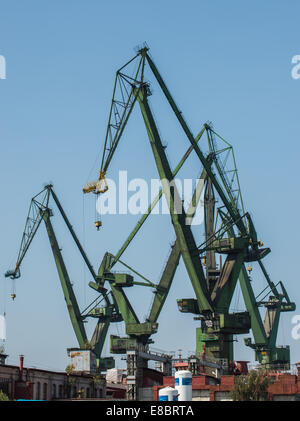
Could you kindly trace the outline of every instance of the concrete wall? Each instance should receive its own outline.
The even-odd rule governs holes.
[[[232,398],[230,396],[230,392],[220,391],[216,391],[214,395],[215,401],[232,401]]]

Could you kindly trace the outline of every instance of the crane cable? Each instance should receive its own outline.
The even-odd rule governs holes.
[[[15,299],[16,295],[16,280],[14,279],[12,279],[12,287],[10,296],[12,299],[13,300]]]
[[[2,302],[3,314],[7,313],[6,312],[6,309],[7,295],[6,296],[7,292],[6,283],[6,278],[4,279],[3,288],[4,290]]]
[[[99,194],[95,194],[95,198],[94,213],[94,224],[98,231],[101,227],[102,225],[101,208],[101,200],[97,200],[99,199]],[[98,213],[100,215],[100,219],[98,215]]]
[[[82,205],[82,221],[83,227],[82,225],[83,237],[83,245],[84,251],[86,248],[86,238],[85,219],[85,199],[84,194],[82,194],[83,198]],[[83,288],[84,302],[85,307],[87,303],[86,296],[86,266],[84,261],[82,262],[83,266]]]

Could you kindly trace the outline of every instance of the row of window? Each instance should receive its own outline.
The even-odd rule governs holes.
[[[43,387],[42,394],[41,396],[41,384],[42,383],[38,382],[36,384],[36,399],[39,400],[44,399],[42,400],[47,400],[47,392],[48,387],[47,383],[43,383]]]
[[[67,388],[60,384],[57,388],[57,384],[52,384],[52,390],[51,399],[76,398],[80,394],[82,398],[98,397],[102,397],[101,394],[101,389],[94,389],[94,396],[91,396],[90,388],[88,387],[85,389],[81,388],[79,392],[76,386],[70,386]],[[36,382],[36,400],[48,400],[48,384],[46,383],[41,384],[40,382]]]

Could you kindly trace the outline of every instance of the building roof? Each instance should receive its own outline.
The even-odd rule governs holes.
[[[33,367],[25,367],[22,369],[30,371],[39,371],[39,372],[55,374],[68,376],[68,374],[66,372],[62,371],[57,371],[49,370]],[[93,378],[93,375],[87,373],[82,372],[78,373],[70,373],[69,375],[73,377],[88,377]],[[2,364],[0,367],[6,367],[15,369],[19,370],[20,369],[19,366],[12,365],[6,364]]]

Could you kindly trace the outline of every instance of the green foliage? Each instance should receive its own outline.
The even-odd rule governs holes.
[[[8,401],[10,400],[8,396],[1,390],[0,391],[0,401]]]
[[[71,365],[68,365],[65,370],[67,374],[71,374],[72,370]]]
[[[270,383],[270,378],[266,372],[262,370],[251,370],[248,375],[236,376],[235,381],[235,386],[230,395],[234,401],[266,401],[268,398],[268,387]]]
[[[99,375],[95,375],[93,378],[94,385],[97,386],[102,384],[103,382],[103,378]]]
[[[72,372],[72,368],[71,365],[68,365],[65,370],[67,374],[67,385],[68,385],[67,387],[71,386],[69,385],[74,385],[76,383],[76,379],[75,378],[71,376]]]

